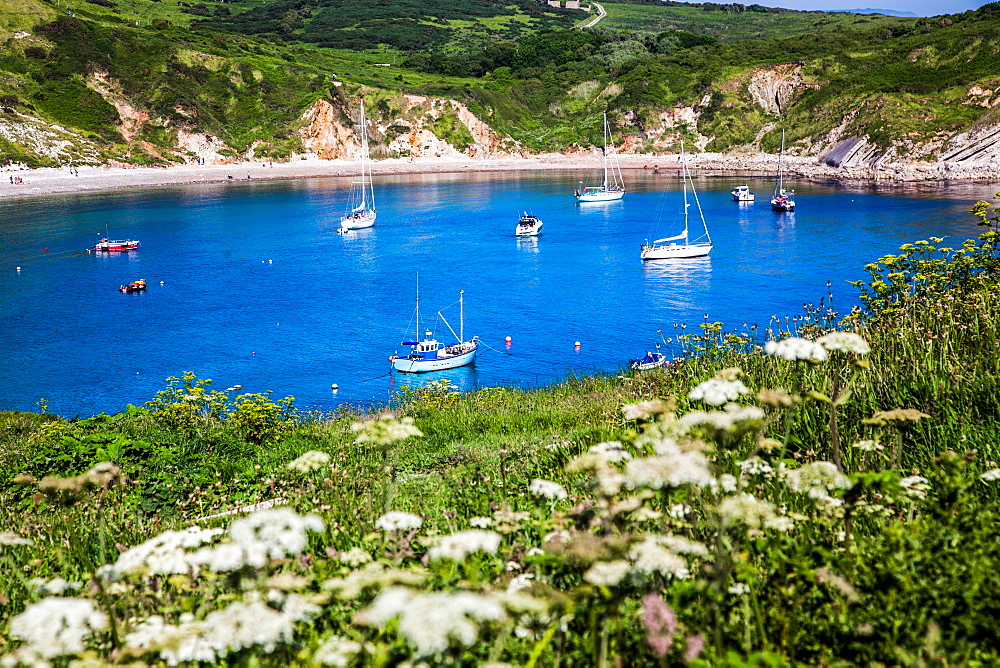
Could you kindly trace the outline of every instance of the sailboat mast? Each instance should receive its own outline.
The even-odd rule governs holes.
[[[782,169],[782,163],[785,139],[785,131],[782,129],[782,138],[778,161],[778,169],[775,194],[776,198],[780,194],[783,188]]]
[[[604,179],[603,184],[605,192],[608,188],[608,128],[607,115],[605,112],[603,116],[604,124]]]
[[[416,322],[415,329],[416,341],[419,341],[421,336],[420,332],[419,317],[419,272],[417,272],[416,277],[416,301],[415,318]]]
[[[464,303],[463,298],[464,294],[464,290],[460,290],[460,333],[459,335],[460,343],[464,343]]]
[[[684,148],[684,144],[682,140],[681,145],[682,180],[684,199],[684,243],[687,244],[689,239],[689,207],[687,199],[687,188],[689,175]]]
[[[363,97],[360,100],[360,114],[361,136],[362,149],[361,164],[361,175],[362,205],[367,204],[366,175],[366,166],[368,154],[368,148],[366,122]],[[374,207],[374,202],[371,203]]]

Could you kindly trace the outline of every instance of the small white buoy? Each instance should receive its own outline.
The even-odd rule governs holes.
[[[160,283],[160,285],[164,285],[165,282],[161,280]]]
[[[505,342],[509,343],[512,341],[512,337],[508,335],[508,336],[505,337]]]
[[[273,264],[273,260],[270,260],[269,258],[268,262],[269,264]]]
[[[575,341],[574,344],[574,346],[578,348],[581,346],[581,342],[579,341]]]
[[[19,265],[17,268],[16,266],[16,271],[19,272],[21,272],[21,268]]]
[[[339,388],[338,384],[334,383],[332,384],[331,385],[331,390],[335,392],[339,389]]]

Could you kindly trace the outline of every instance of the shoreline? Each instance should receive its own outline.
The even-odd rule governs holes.
[[[253,162],[207,165],[188,164],[163,167],[125,167],[93,166],[27,169],[7,169],[0,172],[0,198],[108,191],[136,188],[159,187],[260,180],[287,180],[356,175],[360,168],[360,161],[339,159],[327,160],[311,157],[283,163]],[[600,152],[589,154],[541,154],[536,156],[495,158],[443,157],[394,158],[372,161],[374,177],[402,174],[570,170],[599,171],[603,164]],[[948,169],[948,163],[907,166],[892,170],[847,169],[828,166],[812,158],[786,157],[786,177],[813,181],[835,180],[846,183],[910,186],[914,185],[935,186],[958,181],[970,183],[996,178],[999,174],[977,174],[962,178],[960,170]],[[773,176],[777,161],[776,154],[718,154],[691,154],[690,163],[697,172],[705,174],[721,173],[734,176],[763,177]],[[679,155],[618,154],[622,170],[658,170],[668,173],[680,168]]]

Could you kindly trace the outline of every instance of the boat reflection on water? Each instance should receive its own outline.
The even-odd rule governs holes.
[[[711,258],[707,256],[697,258],[653,260],[644,261],[642,265],[647,295],[654,306],[682,309],[690,309],[706,294],[710,287],[712,268]]]
[[[516,241],[518,250],[534,253],[539,253],[539,240],[537,236],[517,236]]]

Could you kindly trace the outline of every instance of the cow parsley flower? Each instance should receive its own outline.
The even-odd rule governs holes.
[[[749,389],[740,380],[725,380],[713,378],[699,384],[688,393],[688,398],[694,400],[701,400],[710,405],[719,406],[729,401],[735,401],[742,395],[749,394]]]
[[[852,447],[864,452],[874,452],[884,450],[883,445],[877,440],[862,440],[853,444]]]
[[[30,605],[23,612],[11,619],[9,635],[26,643],[13,654],[17,661],[37,665],[49,665],[47,660],[64,655],[79,654],[85,650],[84,639],[91,634],[102,631],[108,626],[106,614],[97,610],[93,602],[87,599],[51,597]]]
[[[724,474],[719,477],[719,488],[725,493],[731,493],[737,491],[737,479],[732,474]]]
[[[721,431],[731,431],[743,423],[764,420],[764,411],[756,406],[739,406],[735,404],[727,404],[722,411],[692,411],[682,416],[679,421],[681,425],[686,427],[705,426]]]
[[[626,450],[621,442],[614,441],[608,442],[601,442],[589,448],[588,453],[601,456],[608,462],[628,460],[632,458],[631,454]]]
[[[867,355],[871,350],[869,344],[860,336],[854,333],[838,331],[826,334],[815,341],[828,351],[838,351],[846,353],[851,353],[859,355]]]
[[[614,561],[600,561],[596,562],[584,573],[583,578],[586,582],[596,586],[603,586],[612,587],[618,585],[629,573],[632,567],[627,561],[621,560]]]
[[[23,545],[28,546],[35,544],[30,539],[22,537],[12,532],[4,532],[0,534],[0,545],[13,546]]]
[[[1000,468],[995,468],[981,474],[980,477],[983,481],[988,482],[992,482],[1000,480]]]
[[[198,563],[187,549],[200,546],[211,541],[217,536],[225,532],[222,528],[209,529],[193,526],[181,531],[166,531],[145,542],[122,553],[113,565],[103,567],[100,572],[106,576],[117,577],[123,574],[151,574],[156,575],[185,574],[191,571],[197,571]]]
[[[778,341],[768,341],[765,345],[765,353],[792,361],[804,360],[815,361],[822,361],[828,358],[827,350],[820,344],[807,339],[794,337]]]
[[[323,530],[324,524],[318,516],[311,514],[301,516],[288,508],[270,508],[232,522],[229,532],[230,542],[199,550],[188,557],[190,563],[207,566],[211,570],[217,572],[228,572],[247,566],[259,568],[272,559],[301,554],[307,548],[307,531],[319,532]]]
[[[705,455],[697,451],[684,452],[679,450],[673,453],[632,460],[626,465],[625,476],[626,483],[632,487],[648,487],[654,489],[660,489],[666,487],[677,487],[687,484],[692,484],[703,487],[713,484],[714,480],[709,468],[709,463]]]
[[[187,662],[213,662],[233,652],[254,646],[260,647],[264,653],[273,652],[279,644],[292,641],[294,617],[275,610],[260,601],[252,600],[248,602],[236,601],[226,608],[208,614],[203,621],[196,621],[188,614],[176,625],[167,624],[162,617],[153,616],[140,623],[134,631],[126,636],[124,644],[132,650],[157,652],[160,657],[172,666]]]
[[[639,402],[625,405],[622,409],[625,420],[634,420],[645,419],[656,415],[665,412],[667,408],[665,403],[659,400]]]
[[[352,425],[352,430],[360,433],[356,439],[357,443],[371,442],[380,445],[387,445],[395,441],[406,439],[412,436],[423,436],[422,432],[413,425],[413,418],[405,417],[398,420],[391,413],[374,420],[357,422]]]
[[[381,516],[375,523],[375,527],[387,531],[406,531],[418,529],[422,526],[423,519],[416,515],[399,511],[389,511]]]
[[[926,497],[930,487],[927,479],[921,476],[910,476],[900,480],[900,484],[903,488],[906,495],[912,498],[922,499]]]
[[[748,493],[742,493],[723,500],[717,508],[718,512],[727,524],[743,523],[749,527],[758,528],[776,517],[774,505],[767,501],[758,499]]]
[[[448,535],[441,538],[438,543],[429,550],[427,554],[430,560],[448,558],[460,562],[468,555],[478,551],[483,551],[493,555],[498,550],[501,539],[500,534],[490,531],[474,529]]]
[[[493,525],[493,521],[491,518],[483,517],[472,517],[469,521],[469,525],[475,528],[485,529]]]
[[[773,468],[765,461],[758,456],[754,456],[744,461],[738,463],[743,472],[749,475],[767,475],[773,473]]]
[[[629,557],[632,561],[636,569],[644,573],[659,573],[665,576],[677,579],[686,579],[691,575],[683,558],[677,555],[660,541],[658,536],[646,536],[642,542],[632,546],[629,552]]]
[[[833,463],[824,461],[815,461],[796,469],[788,470],[785,474],[789,488],[796,492],[805,494],[813,498],[828,496],[830,491],[837,489],[843,489],[850,486],[850,481],[845,475],[841,473]]]
[[[340,636],[334,636],[329,638],[318,648],[313,656],[313,662],[318,664],[334,666],[338,668],[346,668],[352,664],[355,658],[364,649],[360,643]]]
[[[320,469],[328,465],[330,461],[330,456],[326,453],[320,451],[312,450],[305,453],[296,459],[287,464],[287,468],[294,471],[305,473]]]
[[[557,483],[542,479],[534,479],[528,489],[533,495],[551,500],[558,500],[565,499],[568,495],[566,489],[561,485]]]
[[[479,636],[479,622],[502,622],[506,616],[502,605],[494,598],[463,591],[448,593],[442,592],[416,593],[404,588],[394,587],[381,592],[370,607],[358,614],[358,621],[369,625],[384,626],[393,619],[398,618],[397,631],[416,649],[419,656],[427,656],[446,651],[453,641],[463,646],[472,646]]]

